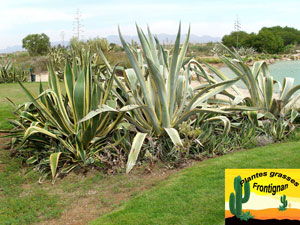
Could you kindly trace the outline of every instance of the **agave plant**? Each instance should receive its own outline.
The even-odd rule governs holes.
[[[195,94],[190,85],[189,74],[191,71],[191,64],[185,61],[185,56],[189,42],[190,28],[182,47],[180,43],[181,29],[180,25],[174,47],[171,54],[161,46],[157,38],[154,38],[148,26],[148,39],[141,29],[137,25],[137,31],[141,45],[141,49],[137,49],[127,44],[122,35],[119,28],[119,35],[124,49],[130,62],[132,67],[124,70],[124,82],[119,78],[115,76],[115,80],[124,97],[121,101],[133,105],[140,106],[126,115],[126,119],[133,124],[134,124],[139,132],[134,139],[128,161],[127,168],[128,173],[134,165],[147,134],[151,134],[160,137],[166,132],[176,146],[183,146],[177,130],[178,125],[192,116],[200,112],[226,113],[216,108],[213,108],[206,104],[207,100],[234,84],[239,78],[209,85]],[[108,61],[104,60],[108,68],[110,67]]]
[[[63,48],[59,48],[55,47],[51,48],[49,54],[52,64],[54,70],[58,76],[60,80],[64,80],[64,73],[65,63],[66,59],[68,59],[71,65],[72,63],[72,57],[74,62],[76,60],[77,65],[82,65],[84,64],[86,52],[88,52],[91,56],[91,66],[94,74],[97,75],[105,73],[106,67],[100,64],[99,61],[99,55],[95,53],[92,52],[89,46],[78,46],[74,45],[71,49]]]
[[[27,73],[21,68],[19,68],[15,67],[11,61],[6,62],[6,64],[3,60],[0,66],[0,83],[8,83],[20,81],[23,82],[27,79],[28,73]]]
[[[53,67],[54,70],[60,79],[63,79],[64,75],[64,70],[66,58],[71,59],[71,54],[70,54],[68,49],[61,47],[62,48],[54,47],[50,49],[49,54]]]
[[[287,119],[289,120],[284,120],[281,118],[280,118],[276,121],[272,121],[268,124],[266,126],[266,133],[273,138],[274,141],[280,141],[284,139],[292,133],[295,129],[295,125],[293,124],[293,120]]]
[[[230,58],[223,55],[219,55],[220,58],[228,68],[230,68],[235,75],[240,78],[248,89],[250,97],[245,97],[239,91],[240,100],[244,101],[245,105],[258,108],[260,112],[264,114],[265,116],[274,118],[283,117],[291,112],[292,108],[295,108],[295,103],[299,100],[300,94],[295,93],[300,89],[300,85],[294,86],[294,78],[285,77],[282,85],[271,76],[267,63],[263,61],[255,62],[252,68],[248,66],[236,50],[232,51],[224,45],[219,45],[232,57]],[[207,64],[206,65],[209,69],[222,80],[228,80],[228,77],[219,70]],[[274,90],[275,83],[279,85],[279,92],[278,97]],[[235,86],[231,87],[236,90]]]
[[[184,152],[186,155],[192,153],[196,155],[200,153],[204,153],[213,155],[217,154],[218,150],[221,146],[225,149],[226,147],[223,142],[224,138],[227,138],[230,130],[231,124],[228,118],[224,116],[214,115],[213,113],[209,113],[201,112],[197,117],[197,119],[193,120],[189,120],[184,122],[179,125],[179,132],[184,138]],[[224,124],[219,124],[221,120]],[[221,126],[225,126],[222,128]]]
[[[122,120],[124,113],[128,110],[128,106],[118,109],[114,100],[111,95],[111,90],[113,82],[113,76],[108,80],[101,82],[96,81],[93,77],[89,53],[87,53],[83,64],[79,67],[75,61],[72,68],[67,60],[64,72],[64,87],[66,94],[63,94],[57,74],[55,73],[51,64],[49,67],[49,88],[44,91],[41,84],[39,96],[35,96],[20,83],[20,85],[31,101],[19,107],[16,112],[21,120],[13,122],[22,130],[14,134],[19,140],[19,149],[30,157],[27,161],[34,164],[40,169],[46,170],[50,167],[54,181],[57,174],[57,167],[61,168],[60,172],[66,173],[78,166],[83,166],[88,165],[96,161],[99,157],[98,153],[105,148],[110,148],[108,142],[115,146],[122,141],[113,139],[121,129],[119,125]],[[90,114],[91,110],[96,113]],[[118,143],[111,143],[114,141]]]

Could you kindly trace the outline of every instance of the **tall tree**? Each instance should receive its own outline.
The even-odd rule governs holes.
[[[48,36],[46,34],[42,33],[43,34],[31,34],[26,36],[22,41],[23,45],[21,46],[24,48],[28,51],[30,55],[43,55],[47,54],[51,45],[50,44],[50,40]]]
[[[231,34],[223,36],[222,41],[223,44],[231,48],[231,47],[240,48],[240,47],[245,45],[246,43],[246,39],[248,38],[249,34],[243,31],[238,31],[240,32],[231,32]],[[237,43],[237,35],[239,39],[238,44]]]
[[[284,42],[282,38],[277,34],[273,32],[268,29],[261,29],[254,40],[253,47],[257,49],[257,51],[261,52],[265,52],[273,54],[282,52],[284,48]]]

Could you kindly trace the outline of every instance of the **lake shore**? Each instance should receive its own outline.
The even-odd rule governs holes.
[[[255,60],[247,61],[246,64],[250,66],[252,66],[255,62],[260,61],[265,61],[268,65],[273,64],[277,62],[284,61],[299,61],[300,59],[300,53],[296,53],[298,54],[293,54],[289,56],[283,55],[282,58],[270,58]],[[206,60],[205,59],[211,59],[207,62],[217,68],[223,67],[227,67],[226,66],[223,62],[208,62],[210,61],[216,61],[220,58],[216,56],[215,56],[210,58],[204,57],[203,58],[203,59],[199,58],[200,62],[202,61],[208,61]]]

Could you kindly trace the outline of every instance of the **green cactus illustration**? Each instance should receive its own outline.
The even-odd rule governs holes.
[[[248,182],[247,181],[244,185],[244,196],[242,196],[242,185],[240,184],[241,180],[241,178],[242,177],[238,176],[234,178],[234,184],[235,194],[233,193],[230,194],[229,204],[230,212],[238,218],[240,218],[242,213],[242,204],[247,202],[249,200],[250,196],[250,183]]]
[[[281,196],[280,200],[283,205],[280,205],[279,207],[279,211],[283,211],[286,210],[287,204],[288,206],[288,201],[286,199],[286,195],[282,195],[284,196]]]

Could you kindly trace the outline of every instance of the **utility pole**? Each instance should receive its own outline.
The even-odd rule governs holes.
[[[238,35],[241,29],[241,26],[238,15],[237,14],[236,19],[234,25],[234,29],[236,33],[236,49],[238,49]]]
[[[79,9],[77,9],[76,12],[74,19],[73,27],[74,35],[77,39],[79,41],[82,35],[83,30],[83,26],[81,22],[82,19],[81,18],[82,16]]]
[[[64,40],[65,36],[65,32],[63,31],[61,31],[60,35],[62,39],[62,45],[64,48],[65,44]]]

